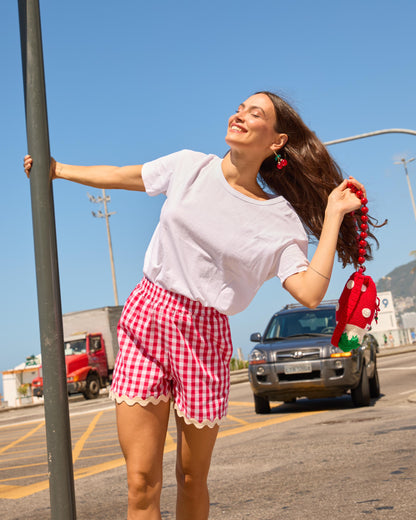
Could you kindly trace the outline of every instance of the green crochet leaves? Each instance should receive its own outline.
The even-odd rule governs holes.
[[[347,334],[345,331],[341,336],[338,346],[339,348],[345,352],[351,351],[351,350],[359,348],[360,346],[359,338],[356,335],[349,339]]]

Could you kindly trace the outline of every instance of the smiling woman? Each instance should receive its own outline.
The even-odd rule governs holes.
[[[360,203],[349,186],[366,191],[356,179],[343,180],[338,167],[330,157],[324,146],[306,126],[296,112],[280,98],[268,92],[260,92],[249,97],[229,119],[225,139],[230,149],[224,158],[188,150],[183,150],[141,165],[123,166],[74,166],[51,161],[51,178],[65,179],[100,188],[118,188],[145,192],[151,196],[166,194],[160,218],[144,259],[144,277],[128,298],[119,323],[119,350],[110,394],[116,402],[120,443],[126,459],[129,491],[129,519],[160,518],[160,496],[162,484],[163,454],[171,400],[174,404],[178,434],[177,455],[177,480],[178,486],[177,519],[207,520],[209,508],[207,481],[211,458],[220,423],[227,413],[232,346],[228,318],[246,308],[265,281],[278,276],[285,288],[301,303],[312,308],[318,305],[327,290],[336,251],[343,262],[355,264],[355,227],[350,213],[359,209]],[[308,236],[306,229],[320,239],[310,267],[307,257]],[[26,156],[25,171],[30,173],[33,158]]]

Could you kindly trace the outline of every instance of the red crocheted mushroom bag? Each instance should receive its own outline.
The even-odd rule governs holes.
[[[360,198],[362,203],[360,220],[357,224],[358,262],[360,265],[358,271],[352,274],[346,284],[337,305],[336,312],[336,326],[332,336],[331,343],[345,352],[358,348],[361,346],[364,335],[370,330],[373,319],[377,320],[377,316],[379,309],[379,302],[375,284],[371,277],[364,275],[365,268],[363,264],[366,258],[367,235],[368,225],[367,223],[368,219],[367,215],[368,209],[366,205],[367,201],[362,192],[356,189],[354,185],[349,182],[348,187]]]
[[[336,314],[336,327],[332,336],[331,343],[345,351],[349,351],[357,348],[361,346],[364,335],[370,330],[372,322],[378,311],[378,301],[376,287],[372,278],[357,271],[351,275],[345,286],[337,305]]]

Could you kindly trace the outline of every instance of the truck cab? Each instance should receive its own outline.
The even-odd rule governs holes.
[[[86,399],[92,399],[97,397],[101,388],[111,381],[116,357],[118,351],[117,328],[123,306],[111,306],[68,313],[63,315],[63,324],[65,359],[68,394],[81,392]],[[42,397],[43,393],[43,381],[41,377],[37,377],[32,382],[33,395]]]
[[[109,378],[109,374],[107,358],[104,341],[101,333],[82,333],[73,335],[64,342],[68,394],[82,393],[86,399],[92,399],[97,397],[101,387],[104,387]],[[41,376],[32,380],[33,395],[39,397],[43,395],[43,380]]]
[[[101,333],[91,334],[84,334],[74,335],[64,343],[68,393],[83,393],[86,399],[92,399],[98,396],[100,388],[105,385],[108,378],[108,368],[106,352],[104,346],[104,341]]]

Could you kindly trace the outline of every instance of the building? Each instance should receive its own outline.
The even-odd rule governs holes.
[[[410,335],[411,343],[416,343],[416,312],[409,312],[407,313],[403,313],[401,316],[403,327],[409,331]]]
[[[404,342],[398,326],[393,298],[391,291],[386,291],[384,292],[378,292],[377,295],[380,301],[380,309],[377,322],[374,319],[371,326],[371,332],[376,338],[380,345],[392,346],[396,345],[397,346]]]
[[[404,329],[405,328],[412,329],[416,329],[416,312],[408,312],[402,314],[401,317]]]
[[[2,372],[3,384],[3,392],[4,394],[2,406],[15,407],[33,403],[35,401],[43,401],[40,398],[32,397],[32,391],[31,386],[32,380],[36,377],[41,376],[41,355],[28,357],[26,361],[13,369]]]

